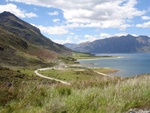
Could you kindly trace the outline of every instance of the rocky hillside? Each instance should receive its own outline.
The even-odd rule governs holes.
[[[53,42],[49,39],[42,35],[39,29],[26,22],[25,22],[9,12],[4,12],[0,14],[0,25],[2,26],[9,31],[15,34],[18,34],[23,40],[24,38],[24,40],[36,45],[45,46],[45,47],[58,53],[64,53],[68,52],[68,49],[64,46],[61,45]]]
[[[23,66],[36,65],[40,64],[41,65],[45,64],[46,61],[51,61],[56,60],[59,55],[61,54],[66,55],[71,54],[70,50],[64,46],[59,44],[55,43],[41,34],[39,29],[19,19],[19,18],[12,14],[8,12],[5,12],[0,14],[0,65],[8,65]]]
[[[137,37],[130,35],[126,35],[128,36],[112,37],[104,39],[96,40],[92,42],[88,42],[79,44],[75,46],[72,46],[71,50],[72,49],[76,51],[82,52],[97,53],[127,53],[144,52],[150,52],[150,37],[146,36],[137,36]],[[69,47],[68,45],[67,47]]]

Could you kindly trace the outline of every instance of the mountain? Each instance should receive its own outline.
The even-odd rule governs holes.
[[[77,44],[69,43],[65,43],[64,46],[68,48],[72,49],[77,46]]]
[[[4,12],[0,14],[0,65],[25,66],[30,66],[43,65],[41,66],[47,65],[47,61],[53,61],[58,59],[56,58],[60,55],[70,55],[71,53],[70,49],[69,49],[62,45],[55,43],[49,39],[42,35],[39,29],[20,19],[13,14],[12,14],[8,12]]]
[[[9,31],[15,34],[17,34],[23,39],[26,41],[27,41],[33,44],[43,46],[48,49],[52,50],[58,53],[67,53],[69,49],[62,45],[55,43],[49,39],[42,35],[39,29],[26,22],[25,22],[17,17],[13,14],[9,12],[4,12],[0,14],[0,25],[2,26]]]
[[[146,36],[137,36],[137,37],[130,35],[126,35],[128,36],[113,37],[102,39],[96,40],[92,42],[88,42],[79,44],[72,48],[70,49],[81,52],[98,53],[127,53],[144,52],[150,52],[150,37]]]

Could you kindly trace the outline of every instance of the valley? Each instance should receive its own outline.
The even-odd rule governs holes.
[[[41,34],[40,30],[34,26],[20,19],[12,13],[8,12],[4,12],[0,14],[0,113],[50,113],[82,113],[124,113],[129,111],[133,109],[140,110],[150,110],[150,74],[144,74],[140,76],[128,77],[124,78],[117,76],[109,76],[110,73],[114,73],[119,70],[114,69],[99,67],[88,67],[84,65],[79,63],[78,60],[99,59],[115,59],[119,56],[103,55],[99,56],[95,56],[92,52],[99,52],[99,50],[76,52],[64,46],[65,45],[58,44]],[[147,43],[147,47],[143,46],[137,49],[141,51],[149,51],[149,43]],[[144,44],[149,40],[146,36]],[[90,52],[89,54],[81,52]],[[129,36],[133,39],[135,37]],[[83,50],[83,48],[78,47]],[[140,45],[135,46],[139,47]],[[130,52],[132,52],[133,48]]]

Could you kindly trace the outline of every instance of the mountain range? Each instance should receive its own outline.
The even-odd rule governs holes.
[[[102,39],[96,40],[92,42],[87,42],[79,44],[69,44],[61,45],[56,43],[42,35],[42,34],[39,29],[32,25],[22,20],[13,14],[9,12],[4,12],[0,14],[0,66],[8,66],[6,65],[13,66],[39,66],[37,65],[47,66],[48,62],[58,61],[59,56],[65,55],[66,56],[71,55],[72,53],[71,49],[75,51],[93,53],[125,53],[146,52],[150,52],[150,37],[146,36],[134,36],[130,35],[117,37],[113,37]]]
[[[87,42],[74,45],[76,44],[64,44],[65,46],[70,48],[71,49],[75,51],[81,52],[96,53],[128,53],[145,52],[150,52],[150,37],[146,36],[139,36],[125,35],[127,36],[113,37],[102,39],[96,40],[92,42]]]
[[[62,45],[58,44],[54,42],[42,35],[39,29],[32,25],[20,19],[13,14],[9,12],[4,12],[0,14],[0,65],[11,65],[24,66],[41,64],[45,64],[46,61],[52,61],[56,59],[60,55],[69,55],[71,54],[71,50]]]

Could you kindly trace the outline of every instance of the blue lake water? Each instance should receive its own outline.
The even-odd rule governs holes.
[[[150,73],[150,53],[136,53],[132,54],[98,54],[96,55],[101,55],[118,56],[122,58],[107,58],[99,59],[83,60],[78,60],[81,64],[85,64],[89,67],[105,67],[117,69],[120,71],[117,72],[110,75],[115,75],[123,77],[128,77],[144,74]]]

